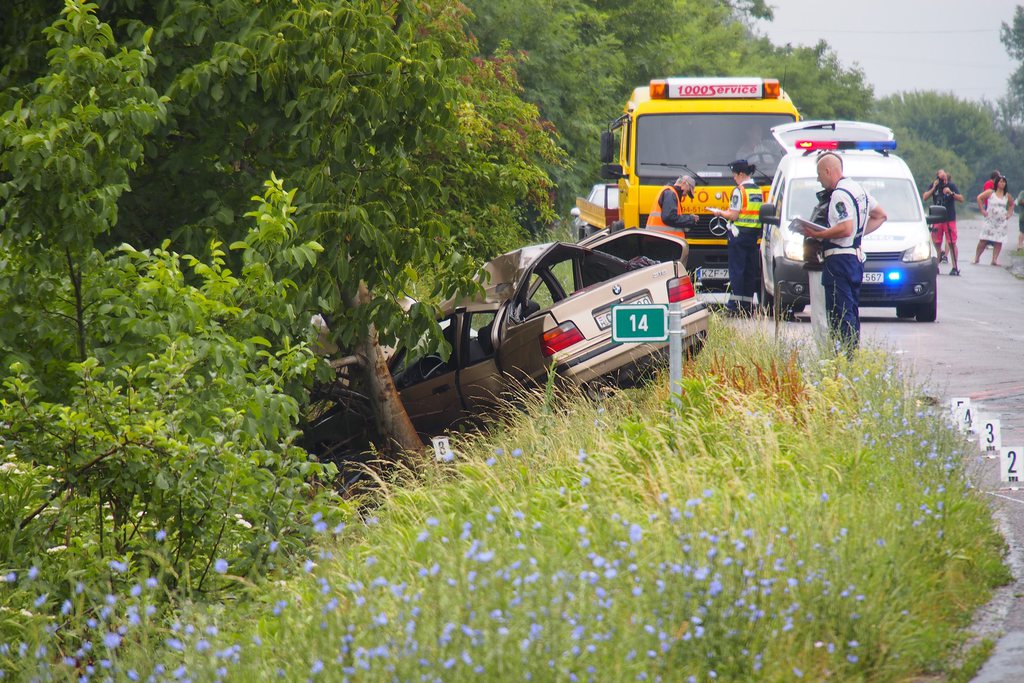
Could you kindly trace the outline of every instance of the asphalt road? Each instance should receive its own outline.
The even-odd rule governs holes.
[[[948,406],[950,397],[970,397],[977,413],[999,418],[1003,446],[1024,446],[1024,279],[1018,279],[1005,267],[991,266],[991,247],[983,255],[979,265],[972,265],[981,224],[977,219],[958,221],[961,277],[949,276],[950,264],[942,264],[937,286],[939,294],[938,318],[935,324],[896,319],[893,309],[862,309],[862,344],[882,346],[905,358],[917,377],[941,404]],[[1012,490],[1010,484],[1000,482],[998,458],[982,458],[980,451],[968,463],[973,483],[991,499],[994,515],[1009,545],[1007,561],[1015,576],[1014,582],[998,591],[991,602],[976,615],[973,632],[998,641],[994,652],[973,683],[1019,683],[1024,681],[1024,490]],[[800,315],[796,322],[784,323],[784,333],[811,334],[808,317]],[[1012,241],[1006,241],[999,261],[1009,267],[1012,252],[1016,247],[1016,221],[1013,221]]]

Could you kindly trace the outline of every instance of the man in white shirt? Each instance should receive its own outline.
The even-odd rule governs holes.
[[[841,156],[827,151],[819,157],[817,164],[818,180],[825,189],[831,192],[828,214],[828,229],[807,235],[822,240],[823,254],[822,284],[825,291],[825,303],[831,337],[836,345],[850,354],[859,346],[860,334],[859,305],[860,288],[863,277],[863,263],[860,245],[863,235],[873,232],[888,218],[884,209],[854,180],[844,177]]]

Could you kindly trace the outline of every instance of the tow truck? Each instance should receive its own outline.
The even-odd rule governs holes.
[[[771,135],[773,126],[798,121],[799,113],[776,79],[753,77],[674,77],[654,81],[634,89],[622,113],[601,135],[602,178],[618,181],[619,191],[619,217],[624,228],[645,228],[650,208],[661,190],[682,175],[691,175],[697,183],[694,198],[684,200],[679,211],[697,215],[697,225],[684,232],[690,247],[688,266],[702,292],[728,292],[727,226],[724,220],[711,215],[709,208],[727,208],[734,184],[728,163],[741,157],[758,166],[754,177],[766,193],[784,151]],[[596,228],[616,227],[601,223],[595,213]]]

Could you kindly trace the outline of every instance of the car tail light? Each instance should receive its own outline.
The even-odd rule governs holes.
[[[568,321],[542,334],[540,339],[542,354],[545,356],[550,356],[572,345],[584,340],[584,337],[572,321]]]
[[[684,276],[679,278],[674,278],[669,281],[667,285],[668,291],[668,299],[670,303],[681,301],[695,297],[695,290],[689,276]]]

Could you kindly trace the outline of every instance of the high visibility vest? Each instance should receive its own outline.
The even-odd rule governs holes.
[[[667,185],[660,190],[656,196],[654,202],[647,219],[646,227],[670,227],[662,219],[662,214],[661,199],[666,189],[670,190],[677,195],[677,203],[682,203],[674,185]]]
[[[739,211],[739,215],[733,223],[737,228],[751,228],[758,229],[761,227],[759,217],[759,211],[763,201],[763,194],[762,189],[751,180],[749,180],[739,187],[743,201]]]

